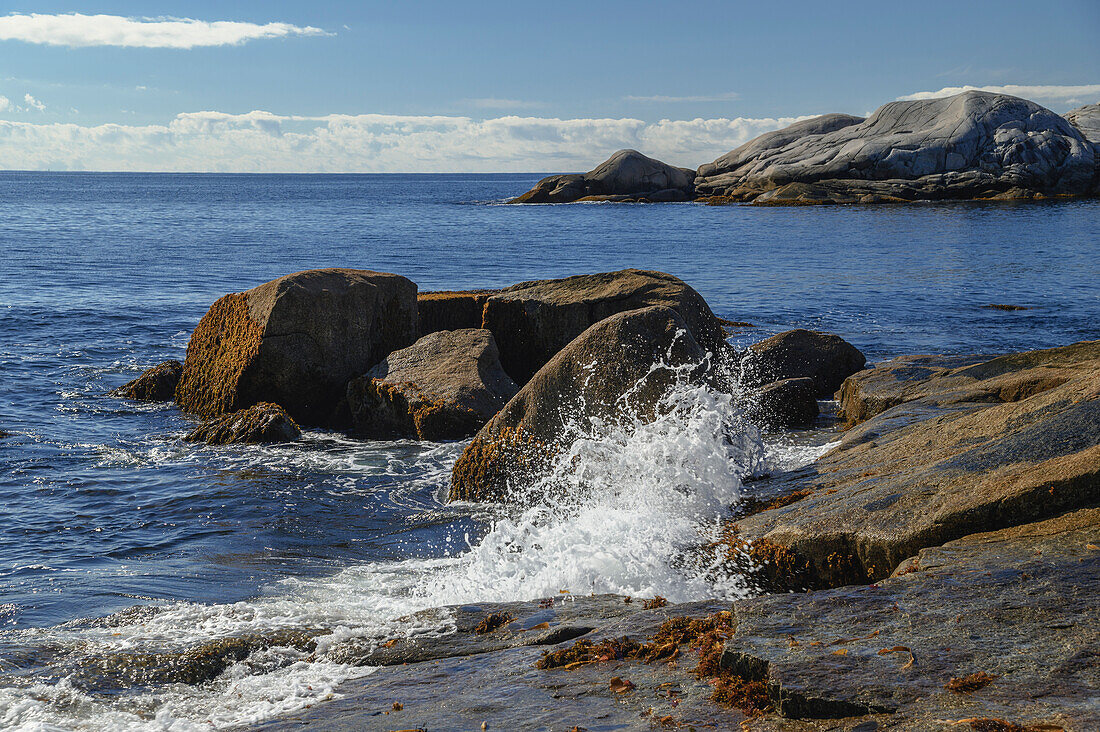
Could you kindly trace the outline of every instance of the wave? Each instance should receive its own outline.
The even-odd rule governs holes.
[[[396,637],[443,635],[453,630],[453,618],[448,611],[408,617],[419,610],[475,602],[529,600],[561,594],[615,593],[643,597],[661,595],[674,602],[712,598],[735,599],[751,591],[740,576],[720,576],[692,550],[711,540],[741,494],[743,477],[751,473],[813,460],[821,450],[800,445],[765,446],[758,432],[746,421],[733,395],[690,382],[684,371],[663,399],[655,419],[645,418],[625,400],[617,418],[601,421],[571,419],[569,447],[554,458],[551,470],[507,505],[458,507],[489,520],[479,537],[467,533],[436,549],[434,558],[356,564],[327,577],[294,577],[281,580],[251,601],[216,605],[184,603],[134,609],[111,617],[1,633],[3,648],[51,649],[26,667],[0,668],[0,726],[21,729],[205,729],[258,722],[337,696],[338,684],[373,670],[331,662],[330,651],[348,641],[380,643]],[[198,686],[176,683],[99,692],[80,675],[81,663],[133,653],[181,652],[210,641],[305,629],[319,632],[314,650],[264,646]],[[441,497],[459,445],[409,451],[420,472]],[[294,450],[261,448],[266,459],[313,462],[301,445]],[[335,472],[354,472],[367,466],[344,462],[325,466]],[[325,433],[311,438],[318,448],[345,438]],[[390,462],[384,469],[400,473],[403,467]]]

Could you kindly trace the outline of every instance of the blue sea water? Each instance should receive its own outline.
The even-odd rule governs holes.
[[[156,716],[220,724],[258,719],[294,707],[295,700],[267,698],[241,718],[212,703],[157,689],[139,701],[82,697],[81,711],[54,694],[64,674],[48,674],[25,657],[43,644],[90,643],[84,622],[139,604],[173,608],[155,632],[125,636],[132,646],[186,644],[200,637],[237,632],[266,613],[284,619],[264,626],[324,622],[344,628],[355,619],[316,609],[354,597],[363,614],[380,613],[373,594],[443,599],[442,582],[457,599],[478,597],[477,578],[416,574],[487,550],[479,541],[499,528],[484,510],[441,503],[449,468],[462,445],[358,442],[336,433],[309,430],[304,441],[285,446],[206,448],[179,440],[192,422],[170,405],[136,404],[107,393],[162,359],[182,358],[191,329],[215,298],[303,268],[343,266],[401,273],[425,290],[501,286],[523,280],[634,267],[672,272],[697,288],[721,317],[755,324],[736,336],[745,342],[797,326],[838,332],[875,360],[906,353],[997,352],[1053,346],[1100,336],[1100,202],[950,203],[899,206],[774,208],[604,204],[557,206],[496,206],[531,186],[539,175],[181,175],[0,173],[0,429],[11,434],[0,440],[0,690],[0,723],[82,725],[111,713],[118,726],[140,726]],[[500,566],[496,592],[521,596],[594,573],[590,565],[567,577],[544,576],[548,562],[536,568]],[[602,589],[692,595],[694,586],[623,570]],[[559,532],[561,557],[582,552]],[[993,303],[1026,306],[1012,313],[983,307]]]

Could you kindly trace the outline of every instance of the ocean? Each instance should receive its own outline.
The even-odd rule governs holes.
[[[746,591],[736,576],[720,580],[675,558],[714,527],[738,499],[743,477],[764,463],[773,471],[811,462],[832,437],[829,426],[795,435],[721,435],[731,403],[703,389],[683,389],[669,417],[577,444],[573,455],[589,467],[583,500],[525,507],[475,506],[442,502],[461,443],[365,442],[334,432],[308,429],[300,442],[271,446],[203,447],[180,440],[194,422],[170,405],[128,402],[107,393],[159,361],[183,357],[191,330],[214,299],[295,271],[332,265],[405,274],[423,290],[502,286],[525,280],[636,267],[670,272],[697,288],[720,317],[753,324],[733,335],[740,345],[798,326],[839,333],[875,361],[910,353],[993,353],[1054,346],[1100,336],[1100,201],[945,203],[866,207],[707,207],[698,204],[506,206],[499,203],[530,188],[540,175],[229,175],[0,173],[0,431],[0,547],[0,729],[197,729],[259,722],[337,695],[341,681],[371,672],[332,661],[325,652],[348,639],[445,632],[448,622],[411,629],[401,618],[414,610],[460,602],[533,599],[561,591],[662,595],[673,601],[738,596]],[[324,632],[313,655],[283,647],[265,648],[200,685],[156,680],[122,684],[100,671],[125,654],[179,654],[211,640],[302,629]]]

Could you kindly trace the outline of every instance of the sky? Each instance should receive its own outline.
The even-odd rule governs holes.
[[[0,12],[0,169],[252,172],[552,172],[588,170],[619,148],[631,147],[674,164],[695,168],[760,134],[827,111],[866,115],[890,100],[930,98],[976,87],[1027,97],[1058,112],[1100,100],[1100,0],[901,2],[710,2],[559,0],[550,3],[284,0],[13,3]]]

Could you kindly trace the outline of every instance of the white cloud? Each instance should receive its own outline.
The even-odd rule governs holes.
[[[11,106],[10,100],[6,96],[0,95],[0,112],[8,110]]]
[[[626,101],[652,103],[679,103],[684,102],[697,103],[731,101],[739,99],[740,95],[735,92],[728,92],[713,95],[691,96],[666,96],[662,95],[644,96],[625,96],[621,98]]]
[[[284,23],[259,24],[229,21],[204,21],[186,18],[138,18],[108,15],[14,13],[0,18],[0,40],[16,40],[46,45],[75,47],[106,46],[188,49],[200,46],[237,45],[253,39],[276,38],[298,35],[324,35],[325,31],[310,26],[302,27]]]
[[[0,121],[0,158],[9,169],[229,172],[433,172],[580,171],[590,169],[618,149],[629,147],[674,164],[692,167],[711,160],[762,133],[782,127],[802,118],[662,120],[653,124],[636,119],[567,119],[509,116],[480,120],[464,117],[376,115],[285,116],[257,110],[244,114],[205,111],[178,115],[166,125],[134,125],[110,124],[91,126]]]
[[[1035,101],[1043,100],[1069,102],[1076,97],[1100,97],[1100,84],[1093,85],[1006,85],[974,86],[970,85],[950,87],[945,87],[937,91],[926,91],[898,97],[897,101],[911,101],[933,99],[951,96],[973,90],[1012,95]]]
[[[29,93],[24,94],[24,102],[28,107],[41,111],[45,111],[45,105]]]

